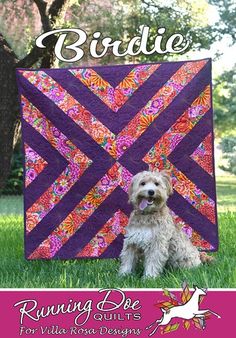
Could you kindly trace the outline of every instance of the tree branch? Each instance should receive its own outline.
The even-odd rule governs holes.
[[[152,0],[148,1],[149,0],[141,0],[142,3],[148,7],[153,7],[159,10],[160,11],[164,11],[167,6],[165,5],[161,5],[154,2],[156,1]]]
[[[41,49],[36,46],[34,46],[28,54],[21,60],[17,63],[17,67],[20,68],[25,68],[32,67],[39,59],[45,55],[45,49]]]
[[[33,0],[36,5],[37,5],[38,9],[41,19],[43,30],[44,32],[50,30],[51,28],[51,26],[49,18],[46,12],[47,10],[47,2],[46,2],[43,0]]]
[[[54,25],[56,22],[57,17],[60,15],[64,8],[66,4],[67,0],[54,0],[54,1],[50,7],[48,12],[51,24],[52,25]]]
[[[38,8],[41,18],[43,29],[43,31],[47,31],[51,29],[55,24],[58,17],[63,10],[65,5],[68,0],[54,0],[48,11],[48,14],[46,14],[46,10],[47,4],[44,0],[33,0],[36,4]],[[45,49],[41,49],[34,45],[31,50],[23,59],[18,62],[17,67],[23,68],[27,68],[32,66],[43,57],[48,57],[49,53],[48,48],[53,47],[56,41],[55,36],[49,36],[45,43],[46,47]],[[51,54],[51,49],[50,52]]]
[[[18,61],[18,57],[17,56],[7,41],[4,36],[0,33],[0,53],[1,51],[1,50],[5,50],[11,57],[13,62],[17,62]]]
[[[149,6],[155,7],[159,9],[159,5],[155,4],[156,3],[152,1],[142,0],[141,1],[142,3],[149,7],[151,7]]]

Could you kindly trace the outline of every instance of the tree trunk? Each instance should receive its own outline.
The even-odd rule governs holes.
[[[5,39],[0,33],[0,106],[0,193],[4,187],[10,171],[12,154],[15,146],[19,138],[21,128],[20,125],[20,111],[16,81],[15,71],[16,67],[23,68],[28,68],[32,66],[41,59],[41,67],[46,68],[50,68],[55,60],[54,47],[57,40],[56,36],[50,36],[45,43],[46,49],[40,49],[35,45],[28,54],[21,60],[19,60]],[[47,31],[53,28],[58,18],[66,8],[69,3],[69,0],[54,0],[47,13],[48,1],[40,0],[34,0],[34,1],[38,8],[41,19],[43,31]]]
[[[17,141],[20,133],[20,122],[19,105],[17,91],[15,72],[16,64],[18,60],[16,56],[2,35],[0,35],[0,72],[1,76],[0,89],[0,158],[0,191],[4,186],[10,170],[12,152]]]

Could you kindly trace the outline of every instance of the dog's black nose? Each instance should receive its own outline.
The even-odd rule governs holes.
[[[153,196],[154,194],[154,190],[148,190],[148,195]]]

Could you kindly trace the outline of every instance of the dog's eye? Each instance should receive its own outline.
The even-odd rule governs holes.
[[[145,182],[141,182],[140,185],[144,186],[146,183]]]
[[[159,183],[157,182],[154,183],[156,184],[154,185],[159,186]]]

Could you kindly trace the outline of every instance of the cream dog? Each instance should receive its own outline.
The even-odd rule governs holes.
[[[171,179],[167,171],[164,170],[159,172],[144,171],[134,176],[132,180],[129,192],[129,202],[133,204],[134,209],[130,216],[129,223],[126,228],[126,233],[122,251],[120,256],[121,260],[121,264],[119,272],[120,275],[130,274],[134,271],[136,263],[140,256],[144,256],[144,277],[157,277],[162,273],[163,269],[167,263],[174,267],[187,268],[198,267],[201,263],[201,256],[196,247],[194,247],[189,238],[185,235],[181,229],[178,229],[174,223],[166,203],[169,196],[173,193]]]

